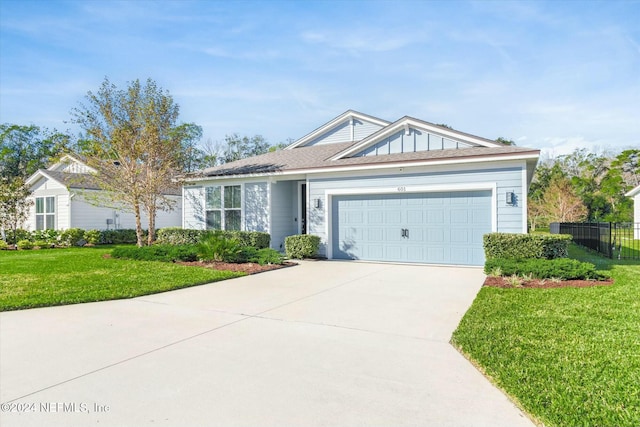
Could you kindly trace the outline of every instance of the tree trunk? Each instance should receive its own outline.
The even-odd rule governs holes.
[[[133,207],[135,216],[136,226],[136,230],[137,246],[141,248],[144,244],[143,239],[143,232],[141,224],[140,203],[136,200],[134,203]]]
[[[156,212],[156,208],[155,204],[150,204],[150,206],[147,206],[148,220],[148,240],[147,244],[152,245],[155,240],[155,226]]]

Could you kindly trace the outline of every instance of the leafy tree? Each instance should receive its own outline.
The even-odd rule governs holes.
[[[28,198],[31,192],[25,184],[22,177],[11,178],[3,176],[0,179],[0,231],[2,235],[2,239],[15,242],[17,231],[27,219],[30,207],[34,202]],[[12,238],[7,238],[6,231],[12,232]]]
[[[17,229],[21,227],[26,219],[32,202],[26,199],[31,194],[25,183],[26,179],[40,168],[44,168],[64,151],[69,145],[70,138],[65,134],[55,131],[51,132],[33,125],[25,126],[13,124],[1,124],[0,129],[0,232],[5,239],[7,230],[12,230],[14,238]]]
[[[543,197],[540,201],[534,202],[534,206],[537,204],[542,215],[550,222],[578,222],[587,218],[587,210],[582,200],[575,193],[569,180],[561,178],[557,178],[553,180],[545,191]]]
[[[500,143],[505,145],[514,146],[516,145],[515,141],[501,137],[496,138],[496,142]]]
[[[269,152],[270,144],[260,135],[256,135],[250,138],[246,136],[241,137],[236,133],[225,136],[225,146],[223,154],[222,153],[221,163],[227,163],[246,158],[262,154]]]
[[[174,131],[177,137],[182,141],[181,146],[181,152],[179,156],[179,165],[181,171],[189,173],[202,168],[205,160],[205,154],[197,145],[202,137],[202,127],[199,126],[193,123],[185,123],[176,127]]]
[[[88,92],[85,103],[72,110],[73,122],[78,124],[84,130],[82,150],[87,159],[87,163],[98,171],[95,178],[100,188],[106,192],[110,201],[133,211],[136,221],[137,245],[143,246],[143,235],[140,210],[145,209],[149,218],[147,243],[151,244],[155,238],[155,218],[157,209],[166,210],[173,208],[173,201],[166,196],[167,190],[176,185],[173,181],[184,160],[182,150],[186,140],[197,137],[198,131],[194,124],[183,125],[178,123],[179,107],[168,93],[162,90],[151,78],[142,85],[138,79],[129,83],[126,89],[120,90],[106,78],[96,93]]]

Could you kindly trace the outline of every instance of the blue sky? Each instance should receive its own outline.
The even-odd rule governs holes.
[[[640,1],[535,1],[320,1],[72,1],[0,0],[0,122],[37,125],[71,131],[70,112],[90,90],[97,90],[105,76],[123,89],[130,80],[151,78],[171,93],[181,108],[181,120],[203,126],[204,140],[223,141],[225,134],[262,135],[272,143],[299,138],[349,108],[392,121],[407,115],[493,139],[501,136],[515,140],[518,145],[543,149],[547,155],[560,155],[582,146],[596,151],[640,146]]]

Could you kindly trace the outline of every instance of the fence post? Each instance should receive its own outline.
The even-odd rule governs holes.
[[[608,254],[610,259],[613,259],[613,255],[615,248],[615,243],[616,242],[612,241],[612,224],[611,222],[607,223],[609,224],[609,254]]]

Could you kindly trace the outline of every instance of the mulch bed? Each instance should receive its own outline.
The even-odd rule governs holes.
[[[609,279],[604,281],[574,280],[568,280],[556,282],[549,280],[545,280],[545,281],[537,279],[527,281],[523,281],[521,286],[515,286],[508,282],[508,278],[502,277],[492,277],[488,276],[484,282],[484,286],[504,288],[512,288],[516,287],[527,288],[562,288],[569,287],[578,288],[598,286],[609,286],[613,284],[613,279]]]
[[[237,263],[211,262],[195,261],[193,262],[176,262],[177,264],[190,266],[194,266],[218,270],[241,272],[249,274],[254,274],[293,266],[298,264],[291,262],[286,262],[280,265],[272,264],[261,265],[257,263]]]

